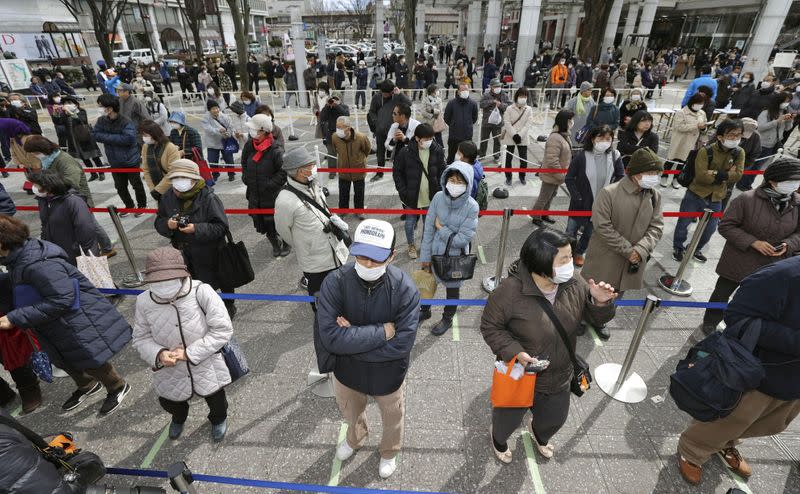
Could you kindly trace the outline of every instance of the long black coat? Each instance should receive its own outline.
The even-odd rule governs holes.
[[[102,156],[99,148],[91,132],[91,128],[88,124],[87,114],[84,109],[80,109],[77,115],[69,116],[64,112],[59,113],[57,117],[53,117],[54,124],[64,126],[66,132],[67,144],[67,150],[70,155],[80,160],[89,159]],[[83,139],[79,139],[78,135],[87,130]]]
[[[410,208],[416,209],[418,203],[420,184],[424,177],[422,164],[419,154],[419,147],[414,142],[402,148],[395,158],[392,175],[401,201]],[[427,171],[428,187],[430,200],[441,189],[440,177],[445,167],[444,149],[434,141],[430,148],[430,154]]]
[[[67,194],[48,198],[38,198],[39,212],[42,228],[42,239],[54,243],[64,250],[71,264],[76,265],[76,257],[81,255],[81,248],[87,253],[99,254],[98,249],[98,242],[95,232],[95,224],[93,216],[89,210],[86,201],[74,190],[70,190]]]
[[[246,196],[249,209],[265,209],[274,208],[277,196],[287,180],[287,173],[282,169],[283,159],[283,149],[276,139],[270,148],[263,153],[259,161],[255,161],[253,157],[255,150],[252,144],[252,140],[248,140],[242,151],[242,161],[243,172],[242,179],[246,186]],[[273,215],[251,215],[256,231],[263,234],[267,232],[265,224],[272,221]]]
[[[595,199],[592,190],[586,171],[586,160],[585,151],[579,151],[573,158],[564,182],[570,193],[570,198],[569,211],[591,211]],[[610,183],[616,182],[624,177],[624,167],[621,159],[616,151],[608,151],[616,154],[617,158],[613,162],[614,169]]]
[[[155,223],[155,227],[159,234],[170,239],[173,246],[183,252],[190,272],[193,278],[207,283],[216,289],[229,289],[220,285],[220,280],[218,264],[218,248],[225,243],[225,236],[229,229],[228,221],[221,201],[210,188],[205,187],[194,199],[188,212],[189,222],[195,224],[195,234],[185,234],[177,230],[170,230],[167,225],[167,221],[181,211],[181,202],[172,189],[164,194],[160,202]]]

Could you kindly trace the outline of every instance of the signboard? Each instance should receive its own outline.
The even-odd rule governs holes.
[[[32,74],[25,59],[0,59],[0,69],[2,69],[5,79],[10,86],[14,90],[24,89],[29,87]]]
[[[9,51],[14,53],[16,57],[28,60],[49,60],[53,59],[82,57],[87,55],[87,51],[80,33],[0,33],[0,47],[4,51]]]
[[[774,60],[773,67],[778,68],[789,68],[793,67],[795,58],[798,56],[797,52],[781,52],[775,54]]]

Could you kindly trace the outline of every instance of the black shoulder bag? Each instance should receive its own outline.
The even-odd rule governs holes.
[[[228,288],[238,288],[252,282],[255,278],[254,270],[252,266],[246,246],[243,241],[235,242],[229,229],[226,233],[225,241],[218,246],[218,273],[220,278],[221,286]]]
[[[463,248],[459,255],[453,256],[449,254],[452,241],[457,232],[453,232],[449,237],[443,255],[431,255],[431,262],[433,270],[442,281],[459,281],[472,279],[477,261],[477,256],[474,254],[465,254]]]
[[[344,242],[348,249],[352,243],[352,239],[347,231],[343,230],[330,221],[332,214],[326,208],[322,206],[309,196],[286,184],[283,189],[294,194],[302,201],[307,203],[322,213],[329,221],[325,226],[323,231],[326,233],[332,233],[340,241]]]
[[[535,297],[549,317],[551,319],[568,351],[574,368],[574,374],[570,384],[571,392],[577,396],[582,396],[586,390],[590,389],[590,384],[593,380],[588,363],[581,357],[575,353],[575,349],[570,344],[566,331],[554,311],[550,302],[543,297]]]

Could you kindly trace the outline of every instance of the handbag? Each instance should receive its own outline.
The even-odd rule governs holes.
[[[493,407],[498,408],[529,408],[533,406],[534,395],[536,378],[536,374],[532,374],[524,373],[520,379],[515,380],[510,377],[511,372],[517,360],[515,355],[507,365],[507,369],[506,373],[502,373],[495,367],[494,369],[490,396]]]
[[[513,76],[511,75],[506,75],[502,77],[502,82],[508,84],[512,83],[513,81]]]
[[[430,271],[420,269],[412,272],[412,278],[420,293],[420,297],[424,299],[429,299],[434,297],[437,287],[436,279]]]
[[[434,133],[438,133],[443,132],[450,127],[445,123],[442,112],[436,118],[433,123],[433,129]]]
[[[574,348],[569,344],[569,340],[566,331],[554,311],[550,302],[541,297],[535,297],[549,317],[558,331],[560,337],[568,351],[573,365],[574,374],[570,384],[570,388],[572,393],[580,397],[591,387],[590,384],[593,380],[588,364],[583,358],[576,354]]]
[[[48,383],[53,383],[52,366],[48,354],[40,350],[38,345],[28,331],[24,330],[20,330],[26,335],[33,350],[30,355],[30,366],[33,372],[42,380]]]
[[[223,152],[228,153],[234,154],[239,151],[239,147],[238,140],[234,137],[224,137],[222,141]]]
[[[463,248],[461,254],[454,256],[450,256],[450,246],[457,232],[453,232],[448,238],[446,245],[444,255],[431,255],[431,265],[438,278],[444,281],[459,281],[472,279],[477,261],[477,255],[473,254],[465,254]]]
[[[220,351],[231,376],[231,382],[234,382],[250,373],[250,369],[246,359],[244,353],[235,337],[232,337],[223,347]]]
[[[81,255],[76,258],[78,270],[97,288],[108,289],[112,289],[116,288],[113,278],[110,272],[107,258],[104,256],[95,256],[92,252],[85,253],[82,247],[80,249]]]
[[[196,147],[192,147],[192,161],[198,165],[199,173],[209,186],[213,186],[215,182],[211,171],[207,162],[203,157],[200,149]],[[186,150],[186,145],[187,133],[184,131],[181,149]]]
[[[225,241],[219,246],[217,251],[220,282],[220,286],[227,288],[238,288],[247,284],[253,281],[255,277],[253,269],[246,246],[242,240],[234,244],[233,237],[228,229]]]
[[[309,196],[291,187],[288,184],[284,186],[284,190],[294,194],[302,201],[307,203],[322,213],[326,218],[330,219],[332,215],[327,209],[319,204]],[[326,227],[325,233],[333,233],[337,240],[341,241],[349,248],[352,244],[352,239],[349,234],[349,232],[338,227],[333,222],[329,221]],[[334,253],[334,258],[336,257]]]
[[[582,143],[586,135],[594,126],[587,123],[576,133],[576,142]],[[592,118],[593,120],[596,118],[599,108],[599,103],[595,107],[594,113]]]

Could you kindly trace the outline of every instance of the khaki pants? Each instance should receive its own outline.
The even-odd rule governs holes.
[[[276,77],[275,79],[275,83],[276,91],[282,93],[286,91],[286,85],[284,81],[284,78],[280,78]],[[280,95],[283,96],[283,94]]]
[[[744,394],[739,404],[727,417],[711,422],[701,422],[694,420],[679,438],[678,451],[685,459],[699,467],[717,452],[729,447],[733,447],[743,438],[774,435],[784,431],[800,412],[800,400],[785,401],[776,399],[754,389]]]
[[[404,429],[404,395],[405,381],[399,389],[389,395],[379,396],[373,396],[379,407],[382,421],[383,433],[379,447],[380,458],[387,459],[394,458],[400,450],[402,445]],[[368,429],[365,412],[368,395],[356,391],[342,384],[334,378],[334,390],[337,403],[342,414],[348,425],[346,440],[351,447],[356,450],[362,447],[368,434]]]
[[[99,380],[108,392],[116,391],[122,388],[126,383],[109,362],[107,362],[100,367],[93,369],[89,369],[79,370],[66,367],[63,370],[68,373],[81,391],[87,391],[94,387]]]

